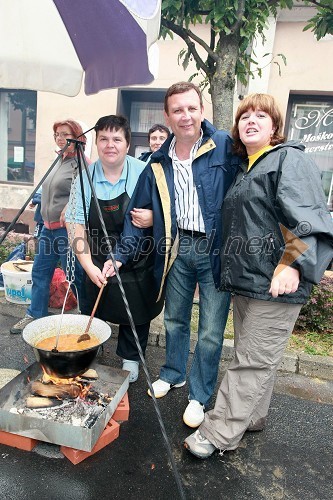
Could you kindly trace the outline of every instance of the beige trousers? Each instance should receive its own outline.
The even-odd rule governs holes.
[[[219,449],[224,450],[236,449],[246,429],[261,419],[265,419],[267,415],[273,390],[275,374],[283,355],[289,337],[292,331],[302,305],[258,300],[242,296],[235,296],[233,303],[235,339],[235,357],[230,363],[218,391],[214,409],[206,413],[204,421],[200,427],[200,433]]]

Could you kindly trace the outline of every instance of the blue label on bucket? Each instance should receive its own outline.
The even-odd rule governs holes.
[[[23,286],[19,289],[15,288],[11,288],[7,286],[5,286],[5,291],[7,296],[10,298],[20,301],[25,302],[29,300],[31,300],[31,287],[25,288],[27,287]]]

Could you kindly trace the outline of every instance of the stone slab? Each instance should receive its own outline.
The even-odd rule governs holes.
[[[326,356],[310,355],[303,353],[299,355],[299,373],[307,376],[319,378],[326,380],[333,380],[333,358]]]

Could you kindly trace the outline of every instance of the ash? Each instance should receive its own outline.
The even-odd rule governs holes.
[[[45,408],[37,408],[33,409],[25,407],[17,408],[11,408],[10,412],[13,413],[35,417],[46,420],[51,420],[56,422],[70,425],[83,427],[88,429],[92,428],[112,399],[107,395],[99,394],[99,399],[96,401],[91,401],[88,396],[86,400],[79,397],[75,399],[65,399],[57,406]]]

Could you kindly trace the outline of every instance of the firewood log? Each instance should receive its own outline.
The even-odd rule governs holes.
[[[36,381],[31,383],[31,392],[34,394],[45,397],[50,397],[56,398],[56,397],[64,399],[65,398],[76,398],[80,393],[80,386],[73,384],[63,384],[59,385],[51,384],[44,384],[38,381]]]
[[[83,373],[80,377],[86,379],[98,379],[98,375],[96,371],[97,370],[92,369],[88,369],[87,371]]]
[[[58,406],[62,404],[62,400],[57,400],[44,397],[28,396],[26,402],[26,407],[31,408],[45,408]]]

